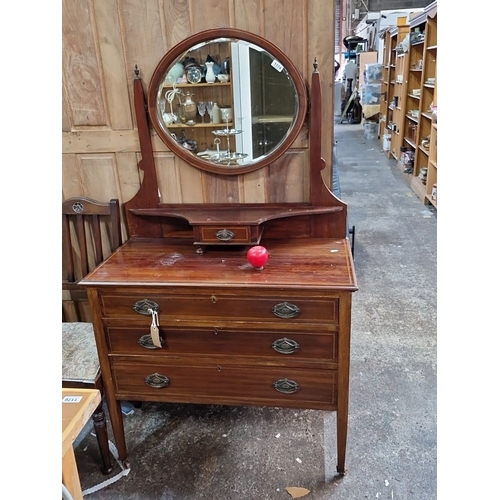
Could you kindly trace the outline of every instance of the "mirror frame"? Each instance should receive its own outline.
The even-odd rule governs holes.
[[[308,105],[308,96],[306,84],[302,76],[288,56],[274,44],[256,34],[233,28],[217,28],[199,32],[183,40],[166,53],[157,66],[152,76],[149,87],[147,102],[150,117],[153,127],[160,138],[173,153],[189,164],[203,170],[226,175],[239,175],[265,167],[275,161],[287,151],[300,133],[307,113]],[[165,133],[160,123],[157,113],[157,102],[158,90],[164,79],[168,69],[186,52],[195,45],[219,38],[230,38],[243,40],[261,47],[283,64],[294,84],[297,92],[298,107],[295,120],[287,136],[280,145],[263,158],[252,163],[235,168],[229,168],[211,163],[196,156],[177,143],[170,135]]]

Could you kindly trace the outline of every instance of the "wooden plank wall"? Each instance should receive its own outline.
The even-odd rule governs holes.
[[[169,49],[184,38],[202,30],[219,27],[231,27],[250,31],[266,38],[278,46],[291,58],[309,85],[315,56],[318,60],[322,84],[323,106],[322,154],[328,166],[324,171],[325,181],[330,185],[332,175],[333,125],[334,2],[330,0],[202,0],[62,0],[63,51],[62,58],[63,89],[62,144],[62,199],[74,196],[86,196],[100,200],[119,199],[122,204],[134,196],[140,186],[141,172],[138,167],[140,152],[133,107],[132,85],[135,63],[139,66],[145,90],[158,62]],[[308,132],[305,126],[292,148],[276,162],[266,168],[241,176],[223,176],[199,171],[174,156],[155,134],[153,143],[162,201],[166,203],[199,202],[292,202],[308,200]],[[128,239],[124,226],[123,238]]]

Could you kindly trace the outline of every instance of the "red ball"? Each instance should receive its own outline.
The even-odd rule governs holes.
[[[247,259],[252,266],[257,269],[261,270],[268,260],[269,254],[266,248],[262,246],[252,246],[247,252]]]

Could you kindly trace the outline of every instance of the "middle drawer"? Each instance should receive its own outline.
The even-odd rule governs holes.
[[[151,341],[148,328],[132,327],[119,327],[107,326],[107,338],[111,354],[153,354],[158,356],[189,353],[201,355],[265,356],[275,358],[286,358],[337,361],[337,336],[336,332],[308,333],[263,331],[241,331],[216,328],[170,328],[160,326],[160,337],[162,341],[162,348],[155,347]]]

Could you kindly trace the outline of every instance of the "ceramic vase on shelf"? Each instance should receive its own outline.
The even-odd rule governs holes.
[[[214,63],[212,62],[207,62],[205,63],[206,69],[205,79],[207,83],[214,83],[216,79],[216,78],[213,67]]]

